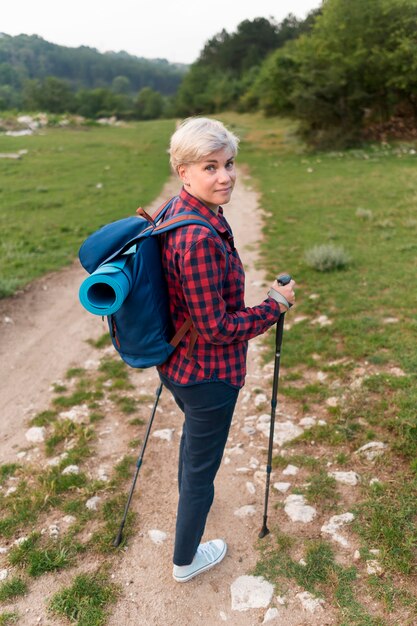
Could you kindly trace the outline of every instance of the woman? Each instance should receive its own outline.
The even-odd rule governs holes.
[[[172,217],[183,211],[195,211],[211,224],[217,235],[205,226],[191,225],[166,233],[162,247],[162,258],[168,286],[172,319],[177,330],[189,316],[194,326],[168,360],[158,368],[161,380],[170,391],[185,417],[180,445],[178,476],[179,497],[175,540],[173,578],[179,582],[184,582],[219,563],[226,554],[227,544],[221,539],[200,543],[214,495],[214,479],[220,465],[239,391],[244,384],[248,340],[265,332],[295,300],[293,281],[284,287],[274,281],[268,296],[259,306],[247,308],[244,303],[244,270],[233,240],[233,234],[220,206],[230,201],[236,178],[235,161],[239,140],[218,121],[202,118],[190,118],[182,123],[171,138],[170,159],[172,167],[183,183],[182,189],[165,218]]]

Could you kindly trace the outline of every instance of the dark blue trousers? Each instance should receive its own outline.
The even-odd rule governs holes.
[[[175,565],[187,565],[191,563],[204,532],[207,516],[214,498],[214,480],[222,459],[239,390],[221,382],[213,382],[184,386],[176,385],[160,374],[161,381],[171,392],[177,404],[184,413],[185,417],[180,445],[178,475],[179,498],[177,515],[175,544],[173,561]]]

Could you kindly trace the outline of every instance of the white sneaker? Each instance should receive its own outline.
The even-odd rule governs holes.
[[[174,565],[173,570],[173,578],[178,582],[186,582],[199,574],[211,568],[221,562],[225,556],[227,551],[227,544],[221,539],[216,539],[199,545],[197,551],[191,564],[183,566]]]

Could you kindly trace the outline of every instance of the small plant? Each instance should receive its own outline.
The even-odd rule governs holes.
[[[3,484],[9,477],[14,476],[14,475],[16,471],[19,467],[19,465],[15,463],[11,463],[9,464],[5,464],[0,466],[0,484]]]
[[[0,626],[9,626],[9,625],[17,623],[19,618],[19,614],[16,612],[14,612],[7,611],[0,614]]]
[[[115,601],[117,594],[117,588],[109,582],[107,577],[103,574],[83,574],[75,577],[73,584],[69,587],[63,589],[52,597],[49,607],[53,613],[64,616],[79,626],[100,626],[105,624],[106,620],[106,608],[108,604]]]
[[[309,267],[321,272],[326,272],[344,268],[350,263],[350,258],[343,248],[332,244],[323,244],[321,245],[317,245],[306,251],[305,256],[305,261]]]
[[[358,217],[365,220],[372,220],[373,216],[373,214],[372,210],[359,207],[358,207],[355,214]]]
[[[27,585],[25,581],[17,576],[3,582],[0,586],[0,602],[4,602],[25,594],[26,594],[27,590]]]

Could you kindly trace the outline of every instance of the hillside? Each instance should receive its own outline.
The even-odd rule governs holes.
[[[111,52],[101,53],[96,49],[84,46],[73,48],[53,44],[36,35],[28,35],[22,34],[14,37],[0,32],[0,89],[11,89],[18,92],[22,90],[26,79],[42,79],[51,76],[68,81],[73,89],[92,89],[102,87],[115,87],[124,93],[136,93],[144,87],[149,87],[165,95],[171,95],[176,91],[187,69],[187,65],[170,63],[164,59],[147,59],[133,56],[125,52]]]

